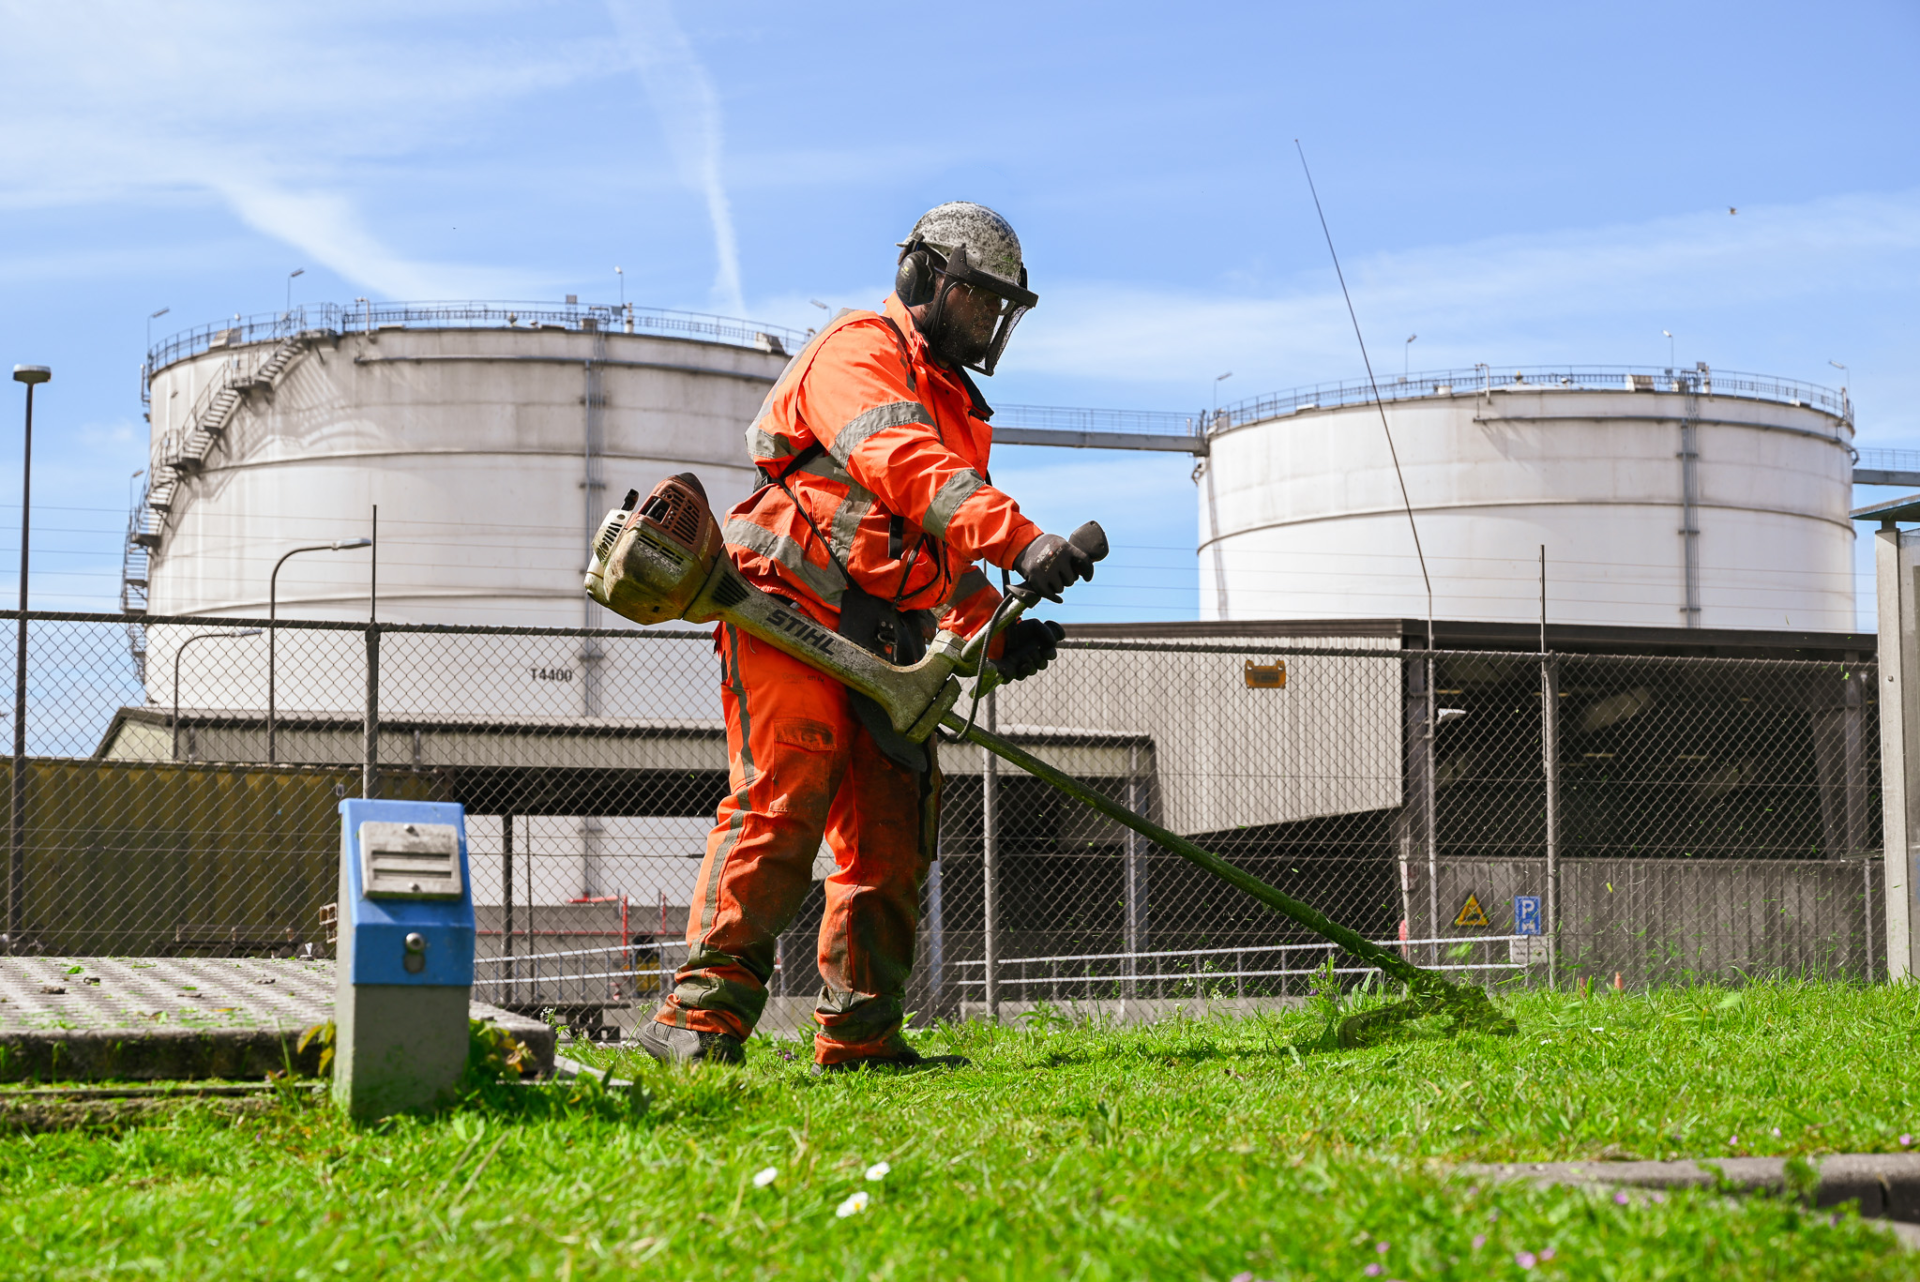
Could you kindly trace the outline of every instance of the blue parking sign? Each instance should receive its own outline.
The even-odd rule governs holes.
[[[1542,935],[1542,913],[1540,897],[1521,895],[1514,898],[1514,933],[1520,935]]]

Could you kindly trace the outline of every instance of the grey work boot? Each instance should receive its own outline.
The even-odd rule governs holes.
[[[694,1064],[712,1062],[737,1065],[743,1063],[745,1058],[743,1041],[728,1034],[703,1032],[648,1021],[642,1028],[637,1039],[641,1047],[657,1061],[668,1064]]]

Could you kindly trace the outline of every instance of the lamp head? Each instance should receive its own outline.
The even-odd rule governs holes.
[[[363,537],[358,539],[342,541],[336,541],[332,546],[334,550],[347,550],[373,546],[373,539]]]
[[[50,367],[42,365],[15,365],[13,369],[13,377],[15,381],[30,385],[40,384],[49,381],[51,377]]]

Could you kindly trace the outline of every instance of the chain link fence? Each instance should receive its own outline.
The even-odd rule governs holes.
[[[1489,983],[1665,983],[1783,973],[1867,979],[1884,972],[1877,725],[1872,663],[1413,650],[1375,636],[1302,645],[1261,640],[1070,640],[1052,669],[983,701],[980,718],[1029,750],[1413,959]],[[56,955],[324,953],[337,870],[339,798],[363,793],[463,803],[479,927],[478,996],[521,1011],[557,1013],[585,1034],[612,1036],[647,1015],[685,952],[687,909],[728,765],[709,632],[487,628],[146,618],[144,677],[130,657],[122,615],[29,614],[26,756],[14,776],[4,947]],[[970,744],[944,746],[945,813],[908,1004],[921,1018],[1029,1014],[1050,1006],[1147,1016],[1180,1004],[1298,1001],[1320,973],[1361,974],[1319,940]],[[820,985],[814,959],[823,897],[818,885],[778,950],[766,1031],[802,1030]],[[12,647],[18,614],[0,614],[0,644]]]

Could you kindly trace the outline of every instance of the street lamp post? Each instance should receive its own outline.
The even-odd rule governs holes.
[[[27,631],[31,442],[34,387],[51,379],[50,367],[37,365],[15,365],[12,378],[26,386],[19,597],[19,612],[16,625],[16,676],[14,706],[13,759],[11,769],[11,813],[8,917],[9,935],[17,946],[24,926],[25,890],[26,786],[26,757],[25,710],[27,666]]]
[[[1403,383],[1407,378],[1410,372],[1410,344],[1418,339],[1417,333],[1408,337],[1403,345]]]
[[[143,401],[147,398],[152,371],[151,321],[167,314],[171,311],[169,306],[150,313],[146,320],[146,346],[143,353],[143,360],[141,368]]]
[[[1212,385],[1212,405],[1209,420],[1209,429],[1213,426],[1214,421],[1218,418],[1218,407],[1217,403],[1219,386],[1221,382],[1233,376],[1233,371],[1228,371],[1214,378]]]
[[[239,638],[259,635],[263,630],[256,628],[242,630],[210,631],[196,633],[184,639],[176,649],[173,668],[173,688],[171,730],[172,741],[171,760],[180,760],[180,701],[179,694],[181,661],[187,647],[195,641],[220,637]]]
[[[276,714],[277,600],[277,576],[285,562],[292,556],[308,552],[349,550],[372,546],[372,539],[361,539],[304,546],[290,550],[278,559],[270,575],[269,614],[269,681],[266,726],[266,760],[269,765],[277,762]]]
[[[286,284],[287,291],[286,300],[286,314],[288,318],[289,325],[291,325],[291,294],[292,280],[305,274],[305,268],[294,269],[288,276]]]
[[[149,314],[146,325],[146,343],[149,354],[151,353],[151,321],[168,314],[171,306],[161,308]]]
[[[1670,352],[1668,372],[1671,373],[1675,366],[1675,335],[1669,330],[1663,329],[1662,334],[1669,339]]]

